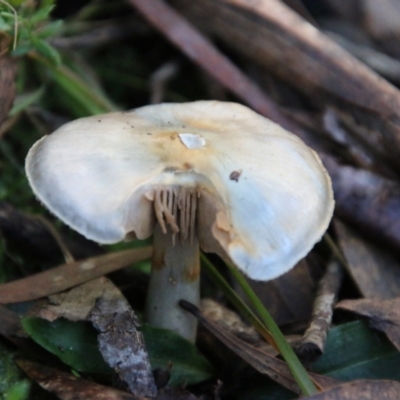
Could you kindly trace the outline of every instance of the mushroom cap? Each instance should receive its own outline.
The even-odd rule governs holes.
[[[115,243],[133,236],[143,240],[151,235],[156,222],[152,194],[155,188],[186,187],[195,189],[199,193],[196,223],[200,246],[204,251],[217,253],[232,260],[250,278],[258,280],[270,280],[286,272],[308,253],[327,228],[333,212],[334,202],[330,179],[316,153],[295,136],[274,123],[239,104],[214,101],[199,101],[185,104],[163,104],[147,106],[128,112],[117,112],[79,119],[65,125],[37,142],[30,150],[26,162],[26,170],[30,185],[38,198],[59,218],[86,237],[103,244]]]

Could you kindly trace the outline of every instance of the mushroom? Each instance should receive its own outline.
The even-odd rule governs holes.
[[[174,330],[192,342],[196,338],[196,323],[194,318],[178,307],[178,300],[182,299],[199,304],[199,246],[206,252],[213,252],[232,262],[249,277],[256,280],[270,280],[286,272],[308,253],[327,228],[333,212],[334,203],[330,179],[317,155],[298,138],[274,123],[239,104],[214,101],[199,101],[185,104],[163,104],[147,106],[128,112],[116,112],[79,119],[63,126],[52,134],[41,139],[30,149],[26,162],[26,170],[30,185],[38,198],[59,218],[86,237],[102,244],[109,244],[132,238],[145,239],[153,234],[154,251],[146,311],[147,319],[151,324]]]

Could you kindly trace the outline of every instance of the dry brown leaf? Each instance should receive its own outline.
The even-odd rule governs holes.
[[[344,300],[337,304],[336,308],[356,313],[369,318],[371,327],[384,332],[392,343],[396,346],[396,347],[400,352],[400,298],[396,298],[389,300],[370,299],[350,300]]]
[[[107,254],[103,256],[95,257],[62,265],[58,267],[18,280],[0,285],[0,303],[4,304],[21,302],[36,299],[54,294],[112,272],[136,262],[144,260],[150,257],[152,250],[149,246],[145,248],[136,249]]]
[[[193,400],[200,399],[186,390],[179,388],[166,388],[159,391],[156,397],[147,397],[137,396],[109,387],[104,386],[75,376],[71,374],[55,369],[27,360],[17,358],[16,362],[25,373],[47,391],[54,394],[61,400],[142,400]]]
[[[345,383],[316,395],[306,398],[312,400],[388,400],[398,400],[400,396],[400,383],[395,381],[381,380],[360,380],[349,383]]]
[[[202,325],[214,335],[231,350],[259,372],[266,375],[276,382],[293,392],[300,394],[300,389],[292,375],[286,363],[276,358],[272,355],[266,352],[256,348],[245,342],[239,339],[204,316],[197,307],[183,300],[179,302],[182,307],[196,317]],[[309,373],[313,380],[317,383],[319,387],[327,389],[336,385],[338,381],[313,373]]]
[[[339,244],[346,259],[349,267],[349,272],[363,297],[370,298],[389,299],[400,296],[400,263],[397,255],[392,253],[386,249],[381,248],[376,244],[368,240],[363,238],[353,229],[336,219],[334,225]]]
[[[246,325],[238,314],[215,301],[207,298],[201,300],[201,305],[200,309],[204,316],[213,322],[218,324],[231,333],[249,343],[255,344],[262,339],[253,326]]]
[[[273,346],[267,342],[259,335],[254,327],[246,324],[237,313],[231,310],[217,302],[211,299],[202,299],[200,309],[203,315],[212,322],[216,324],[238,338],[259,349],[265,351],[272,356],[278,355],[278,351]],[[296,348],[299,344],[301,339],[301,335],[291,335],[286,337],[291,346]],[[205,338],[202,332],[202,339],[207,341],[209,348],[213,347],[213,356],[220,348],[219,343],[213,343],[209,337]],[[214,348],[219,347],[218,350]]]
[[[134,396],[130,394],[86,380],[77,377],[71,374],[58,370],[36,363],[27,360],[17,359],[16,362],[21,369],[32,379],[38,383],[42,387],[62,400],[86,400],[90,399],[103,400],[150,400],[150,398]]]
[[[79,286],[65,293],[52,297],[51,301],[56,305],[47,306],[39,312],[39,316],[52,321],[61,317],[75,321],[83,320],[90,321],[98,332],[99,349],[104,359],[118,374],[122,381],[126,383],[132,393],[138,396],[147,396],[154,397],[157,392],[147,352],[145,346],[143,335],[139,329],[140,323],[127,301],[113,283],[104,276]]]

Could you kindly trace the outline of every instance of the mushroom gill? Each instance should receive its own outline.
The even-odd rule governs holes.
[[[179,185],[166,186],[156,185],[149,191],[145,195],[148,200],[153,201],[156,218],[164,234],[168,233],[167,225],[169,225],[173,235],[173,242],[175,242],[175,237],[178,232],[180,240],[185,241],[188,237],[192,244],[196,233],[196,219],[198,198],[200,197],[200,191],[195,187],[187,187]]]

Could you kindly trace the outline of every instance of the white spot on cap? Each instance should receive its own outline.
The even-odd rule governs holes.
[[[189,149],[199,149],[205,146],[206,142],[204,138],[197,134],[189,133],[180,133],[178,135],[182,143]]]

